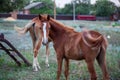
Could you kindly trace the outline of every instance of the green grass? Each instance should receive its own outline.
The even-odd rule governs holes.
[[[49,68],[45,67],[45,56],[44,49],[41,49],[41,53],[40,51],[38,58],[39,56],[39,61],[41,68],[41,70],[37,72],[35,72],[32,70],[32,66],[29,66],[29,67],[24,64],[20,67],[18,67],[12,59],[7,55],[5,55],[5,54],[0,57],[0,75],[1,73],[0,78],[0,80],[2,79],[3,80],[55,80],[56,78],[57,65],[56,62],[55,53],[51,53],[50,57],[49,58],[50,66]],[[25,51],[21,50],[22,53],[23,51],[23,55],[32,63],[33,53],[32,55],[31,50],[29,51]],[[77,74],[76,76],[72,76],[71,75],[72,79],[76,79],[80,77]],[[75,66],[72,65],[71,66],[70,70],[72,67],[74,70]],[[63,79],[64,79],[64,77],[60,78]],[[52,52],[54,52],[53,50]],[[74,73],[73,75],[75,75]],[[79,77],[76,77],[77,76]]]
[[[0,75],[1,73],[0,78],[0,80],[56,80],[56,77],[57,73],[56,75],[57,68],[56,55],[53,49],[54,48],[51,48],[51,52],[49,53],[51,53],[49,57],[49,62],[50,66],[49,68],[45,67],[45,54],[44,50],[45,52],[44,46],[40,51],[39,55],[38,57],[41,68],[41,70],[37,72],[35,72],[32,70],[32,66],[26,66],[23,62],[21,67],[17,66],[17,65],[9,56],[4,53],[4,55],[0,56]],[[116,53],[117,52],[113,49],[108,49],[107,54],[107,65],[109,73],[112,79],[116,80],[120,79],[120,74],[119,76],[120,70],[120,62],[119,64],[120,58],[119,60],[120,56],[119,51]],[[72,80],[88,80],[90,77],[89,73],[87,69],[86,63],[83,61],[75,61],[71,60],[70,63],[70,72],[69,79]],[[33,55],[31,50],[20,50],[25,57],[32,63],[32,61]],[[102,80],[102,74],[100,69],[96,61],[95,60],[95,65],[96,71],[98,75],[98,80]],[[61,78],[61,80],[64,80],[65,78],[63,72],[64,74],[64,65],[63,68]]]
[[[45,47],[42,47],[40,50],[38,57],[39,62],[41,67],[41,70],[37,72],[35,72],[32,70],[32,66],[26,66],[23,62],[21,67],[17,66],[17,64],[5,53],[0,51],[0,80],[56,80],[57,70],[57,66],[56,55],[54,50],[51,46],[49,60],[50,67],[48,69],[45,65]],[[108,48],[106,57],[107,63],[108,71],[112,80],[120,80],[120,46],[119,48],[120,42],[120,29],[116,27],[108,27],[112,24],[111,23],[110,21],[76,21],[75,23],[71,21],[60,21],[63,23],[67,25],[75,27],[75,28],[77,31],[81,31],[82,30],[78,27],[80,26],[84,26],[90,29],[96,30],[100,32],[106,36],[109,35],[112,37],[109,40],[108,38],[109,43],[109,47]],[[69,79],[72,80],[88,80],[90,77],[89,73],[87,69],[87,66],[84,60],[82,61],[77,61],[71,60],[70,63],[70,72]],[[23,27],[28,21],[26,20],[17,20],[19,21],[11,22],[4,22],[0,21],[0,31],[4,33],[6,35],[4,36],[10,37],[16,33],[13,30],[13,26],[15,25]],[[32,49],[26,49],[22,48],[24,49],[19,49],[19,50],[30,62],[31,64],[33,61],[33,53]],[[102,80],[102,74],[101,70],[96,61],[95,62],[95,68],[98,76],[98,80]],[[8,39],[13,43],[14,43],[15,47],[18,47],[19,45],[19,41],[21,38],[16,39],[17,38],[16,35],[11,38]],[[64,66],[63,66],[61,78],[61,80],[65,80],[64,74]],[[22,62],[22,60],[16,56],[21,62]],[[22,37],[25,38],[26,36]],[[15,43],[14,38],[16,41]],[[22,44],[21,42],[20,44]],[[13,40],[10,40],[11,39]]]

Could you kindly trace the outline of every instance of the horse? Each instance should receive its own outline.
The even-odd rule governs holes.
[[[39,19],[39,17],[36,17],[34,18],[29,22],[25,25],[26,26],[22,28],[15,26],[14,28],[18,33],[23,35],[24,34],[28,32],[30,32],[31,40],[32,38],[33,48],[34,55],[33,64],[33,69],[34,71],[38,71],[38,70],[42,68],[39,66],[39,65],[37,57],[38,53],[39,48],[40,49],[42,42],[43,40],[44,42],[45,43],[46,45],[46,61],[45,62],[47,67],[49,67],[48,57],[50,53],[49,49],[49,45],[50,44],[46,43],[45,42],[47,42],[47,39],[42,37],[44,36],[42,35],[47,35],[45,31],[44,31],[46,28],[44,27],[48,26],[47,27],[51,26],[46,22],[42,23]],[[43,29],[44,33],[42,32],[42,28]],[[43,28],[41,27],[43,26]]]
[[[92,30],[83,30],[82,32],[78,32],[74,30],[74,29],[59,22],[48,15],[39,15],[39,19],[43,22],[46,21],[50,24],[49,30],[48,36],[42,36],[48,38],[50,37],[52,40],[54,49],[55,49],[57,60],[57,66],[58,64],[57,73],[57,80],[61,80],[60,79],[62,68],[62,64],[64,59],[64,64],[65,72],[64,70],[65,79],[68,80],[69,72],[69,67],[70,59],[75,60],[85,60],[85,61],[87,65],[88,71],[89,71],[91,80],[97,80],[97,77],[94,66],[95,59],[96,59],[102,71],[103,75],[103,80],[109,80],[109,76],[106,65],[106,51],[108,43],[108,42],[105,36],[96,31]]]

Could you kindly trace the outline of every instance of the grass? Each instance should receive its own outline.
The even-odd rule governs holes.
[[[44,46],[40,51],[39,55],[38,58],[39,56],[39,61],[41,68],[41,70],[37,72],[32,71],[32,66],[27,66],[23,63],[21,67],[18,67],[15,63],[8,55],[4,54],[1,56],[0,57],[0,75],[1,73],[0,77],[0,80],[56,80],[56,77],[57,73],[56,75],[57,68],[56,55],[53,48],[49,49],[51,50],[50,54],[51,53],[49,57],[49,62],[50,66],[48,69],[45,65],[45,54],[44,50],[45,52]],[[119,64],[120,59],[118,58],[120,58],[120,54],[119,54],[120,52],[115,50],[116,49],[108,49],[107,52],[107,64],[108,70],[110,75],[113,80],[119,80],[120,78],[120,74],[119,76],[120,70],[120,62]],[[72,80],[88,80],[90,75],[89,74],[88,70],[87,69],[86,63],[83,61],[75,61],[71,60],[70,63],[70,72],[69,79]],[[20,50],[25,57],[32,63],[32,61],[33,55],[31,50]],[[97,80],[102,80],[102,74],[100,69],[97,63],[95,61],[95,66],[97,74],[98,74],[98,78],[100,79]],[[64,80],[65,78],[63,72],[64,74],[64,65],[63,68],[61,78],[61,80]]]
[[[20,67],[18,67],[15,63],[9,56],[4,54],[4,55],[0,57],[0,64],[1,62],[0,69],[0,75],[1,73],[0,78],[0,80],[2,79],[3,80],[55,80],[56,78],[56,74],[57,66],[55,58],[55,54],[53,53],[51,54],[49,58],[51,59],[49,59],[50,61],[50,68],[45,67],[45,57],[44,48],[43,50],[41,49],[42,52],[41,53],[38,57],[39,57],[39,61],[41,68],[41,70],[37,72],[32,71],[32,66],[29,66],[29,67],[24,64]],[[29,51],[22,51],[24,56],[32,63],[32,59],[33,55],[31,53],[31,49],[29,53]],[[71,68],[75,68],[75,66],[71,65]],[[75,79],[76,77],[74,76],[70,76]],[[64,79],[64,77],[60,78],[63,79]]]
[[[57,64],[56,59],[56,55],[54,50],[52,46],[50,46],[50,51],[49,62],[50,66],[48,69],[45,65],[45,47],[43,47],[41,48],[39,53],[38,58],[41,68],[41,70],[37,72],[35,72],[32,70],[32,66],[26,66],[23,62],[21,67],[18,67],[16,63],[7,55],[2,51],[0,51],[0,80],[56,80]],[[86,26],[87,28],[96,30],[106,35],[110,35],[110,37],[112,38],[108,39],[109,43],[109,46],[107,50],[107,54],[106,56],[108,71],[110,75],[111,79],[112,80],[120,80],[120,53],[120,46],[119,48],[120,42],[120,32],[119,28],[115,27],[109,27],[111,22],[109,21],[76,21],[75,23],[71,21],[60,21],[65,24],[69,24],[71,26],[76,27],[74,28],[78,31],[80,31],[82,30],[78,27],[81,26]],[[28,35],[25,36],[20,38],[20,37],[18,38],[16,34],[13,30],[13,27],[15,24],[19,26],[23,26],[29,21],[25,21],[19,20],[20,21],[10,22],[0,22],[0,31],[4,33],[7,37],[14,45],[31,63],[33,62],[33,55],[31,47],[25,45],[31,45],[33,44],[29,41]],[[69,79],[72,80],[88,80],[90,77],[89,73],[87,69],[87,66],[84,60],[82,61],[77,61],[71,60],[70,63],[70,72]],[[98,80],[102,80],[102,75],[101,70],[96,61],[95,62],[95,68],[98,76]],[[64,74],[64,66],[63,66],[61,78],[61,80],[65,80]],[[22,43],[23,41],[20,40],[23,38],[25,43],[23,44],[28,48],[19,47]],[[22,60],[16,56],[21,62],[22,62]],[[28,39],[26,39],[25,40],[26,36]],[[12,37],[10,36],[13,35]],[[16,39],[17,38],[19,39]]]
[[[13,30],[14,26],[16,25],[21,27],[25,26],[25,24],[29,21],[27,20],[22,20],[10,21],[3,21],[1,18],[0,21],[0,29],[9,30]]]

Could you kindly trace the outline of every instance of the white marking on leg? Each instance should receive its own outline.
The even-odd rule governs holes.
[[[49,67],[48,59],[48,55],[46,55],[46,66]]]
[[[34,71],[38,71],[38,69],[41,69],[39,65],[37,57],[36,56],[33,60],[33,69]]]
[[[36,58],[34,58],[33,61],[33,69],[34,71],[38,71],[36,63]]]
[[[37,64],[37,68],[40,69],[42,68],[39,66],[38,58],[37,60],[36,63]]]
[[[47,39],[46,32],[46,23],[42,23],[44,24],[43,27],[43,36],[44,34],[43,41],[45,43],[47,43]]]

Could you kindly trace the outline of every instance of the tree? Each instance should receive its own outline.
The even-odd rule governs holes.
[[[73,12],[73,7],[71,3],[70,4],[66,4],[64,8],[63,7],[61,11],[63,11],[60,13],[65,14],[72,14]]]
[[[0,12],[5,13],[3,12],[9,13],[7,12],[12,12],[14,10],[22,10],[25,6],[26,5],[27,5],[33,2],[43,2],[44,5],[45,6],[39,9],[33,8],[31,9],[31,13],[36,14],[40,14],[38,13],[42,14],[45,13],[49,14],[53,14],[53,1],[51,0],[0,0],[1,5],[0,6]]]
[[[72,0],[76,2],[74,3],[80,3],[78,4],[83,3],[89,4],[90,2],[90,0]]]
[[[81,4],[76,4],[76,14],[89,14],[90,8],[89,4],[85,3],[79,3]]]
[[[12,11],[12,7],[10,3],[9,4],[10,0],[0,0],[1,5],[0,10],[0,12],[8,12]]]
[[[78,14],[89,14],[90,8],[90,0],[74,0],[75,4],[75,13]],[[65,5],[66,6],[62,9],[62,13],[65,14],[73,14],[73,2],[70,3]]]
[[[114,14],[115,8],[116,8],[114,3],[107,0],[97,0],[95,5],[96,15],[99,16],[110,16],[113,12]]]
[[[14,10],[20,10],[22,7],[23,9],[23,7],[26,3],[25,4],[26,0],[0,0],[1,5],[0,6],[0,12],[10,12]]]
[[[42,7],[39,9],[34,8],[29,11],[33,14],[53,14],[54,4],[55,3],[51,0],[33,0],[33,2],[42,2],[44,6],[45,7]]]

